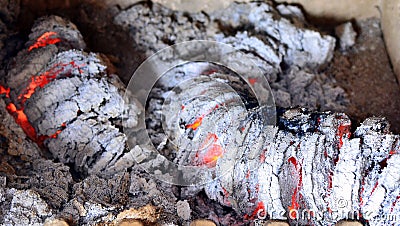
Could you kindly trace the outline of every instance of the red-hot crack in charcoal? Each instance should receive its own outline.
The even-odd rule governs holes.
[[[10,96],[9,97],[10,89],[11,88],[7,88],[7,89],[4,87],[0,85],[0,95],[5,94],[5,95],[8,99]]]
[[[339,145],[338,143],[339,150],[343,145],[343,136],[347,136],[347,138],[350,138],[351,136],[350,127],[351,129],[351,124],[349,123],[343,123],[345,124],[340,124],[338,127],[337,137],[339,138]]]
[[[196,157],[195,161],[200,165],[205,165],[209,167],[213,167],[216,165],[216,161],[222,156],[225,151],[222,146],[218,143],[218,136],[214,133],[208,133],[207,136],[201,146],[198,153],[196,153]],[[205,113],[200,116],[201,117],[196,118],[194,122],[190,124],[188,124],[184,127],[187,129],[197,130],[198,127],[201,126],[203,120],[205,116],[209,115],[211,112],[219,108],[219,104],[216,104],[213,108],[209,110]],[[185,110],[185,106],[183,104],[181,107],[181,111]],[[199,152],[203,151],[205,148],[205,154],[204,152],[199,154]],[[200,157],[201,154],[201,159]]]
[[[22,101],[21,102],[23,105],[25,103],[27,99],[29,99],[38,87],[42,88],[55,79],[56,79],[59,74],[64,71],[65,67],[69,65],[70,65],[74,68],[78,68],[78,70],[80,66],[76,65],[74,61],[69,62],[71,63],[65,64],[58,64],[54,66],[50,69],[42,74],[38,76],[32,76],[29,84],[26,88],[24,93],[18,96],[18,99]]]
[[[251,85],[253,85],[257,82],[258,78],[249,78],[248,80]]]
[[[290,217],[293,219],[297,219],[297,212],[293,210],[298,210],[300,206],[300,205],[298,202],[299,191],[302,186],[302,168],[301,164],[297,161],[295,157],[291,156],[288,160],[291,164],[293,164],[298,175],[298,181],[297,185],[294,190],[291,199],[291,206],[288,207],[291,215]]]
[[[51,44],[55,44],[62,41],[61,40],[61,39],[57,37],[58,35],[57,33],[53,31],[48,31],[50,32],[46,32],[39,37],[34,44],[31,45],[28,49],[28,51],[30,51],[37,48],[44,47]]]
[[[81,66],[76,65],[72,60],[69,64],[57,64],[45,72],[40,75],[36,76],[32,76],[29,83],[22,94],[19,95],[17,99],[21,101],[21,108],[17,109],[14,103],[7,104],[6,108],[9,113],[13,116],[16,122],[23,130],[29,138],[35,142],[40,146],[44,146],[43,145],[44,140],[51,138],[57,138],[58,134],[62,132],[62,131],[66,126],[65,122],[60,125],[60,129],[51,135],[42,135],[38,136],[36,131],[29,121],[24,111],[24,104],[35,92],[38,87],[42,88],[57,78],[60,73],[64,72],[66,66],[70,65],[74,68],[77,68],[81,72],[79,68]],[[50,44],[55,44],[61,41],[61,39],[52,37],[58,34],[54,32],[46,32],[41,36],[39,37],[35,43],[28,48],[29,51],[36,48],[44,47]],[[6,88],[0,85],[0,95],[5,94],[6,98],[10,98],[9,94],[10,92],[10,88]],[[66,75],[70,74],[67,71]]]
[[[202,123],[203,118],[212,112],[214,110],[219,108],[219,107],[218,103],[216,106],[204,114],[203,114],[199,117],[191,124],[186,125],[186,127],[184,128],[189,129],[196,130]],[[182,110],[184,110],[185,106],[183,104],[182,106]]]

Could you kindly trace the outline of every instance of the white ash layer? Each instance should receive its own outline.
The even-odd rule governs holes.
[[[53,157],[63,163],[73,164],[76,171],[86,174],[96,174],[104,176],[110,176],[117,172],[123,171],[134,164],[126,144],[126,136],[122,131],[122,117],[124,106],[123,96],[125,92],[125,88],[116,75],[107,75],[106,68],[100,57],[93,53],[86,53],[80,50],[85,47],[82,36],[72,23],[59,17],[52,16],[39,19],[33,28],[28,43],[29,51],[22,50],[14,60],[20,60],[20,63],[10,70],[7,76],[7,85],[11,90],[10,95],[12,103],[26,115],[29,124],[33,127],[31,136],[36,136],[38,141],[43,141],[44,146],[49,150]],[[129,113],[133,116],[140,112],[136,106],[130,106]],[[50,32],[51,36],[42,37]]]
[[[301,10],[291,8],[292,15],[279,13],[286,7],[281,6],[276,9],[268,3],[262,2],[252,2],[250,3],[232,3],[228,8],[208,14],[204,13],[186,13],[169,9],[157,3],[138,3],[118,13],[114,18],[114,24],[129,33],[134,42],[133,48],[148,57],[160,50],[174,44],[190,40],[205,40],[221,42],[232,46],[238,50],[242,50],[262,71],[270,84],[278,106],[283,107],[299,106],[314,109],[342,111],[347,102],[345,91],[336,85],[334,80],[322,73],[315,72],[320,68],[325,66],[331,60],[335,46],[335,40],[332,36],[324,35],[307,27],[300,19],[297,24],[286,18],[291,16],[300,18]],[[253,70],[250,63],[238,62],[241,66],[242,70],[247,72]],[[227,59],[233,61],[234,57],[227,55]]]
[[[245,216],[254,219],[261,216],[267,216],[273,219],[285,219],[292,223],[326,225],[348,218],[386,224],[393,224],[398,216],[399,178],[399,136],[388,132],[388,122],[381,118],[369,118],[356,130],[354,139],[350,137],[350,121],[344,114],[326,113],[310,113],[300,109],[293,109],[284,112],[280,119],[280,129],[274,128],[264,128],[263,134],[270,134],[266,136],[249,136],[255,132],[250,129],[257,127],[257,119],[252,119],[246,123],[251,127],[244,132],[251,139],[246,142],[248,146],[239,146],[237,150],[229,149],[230,154],[225,155],[218,160],[215,170],[218,175],[220,169],[226,168],[225,164],[231,164],[236,161],[235,167],[232,172],[218,178],[216,182],[204,188],[208,196],[224,205],[230,206]],[[254,170],[251,155],[255,149],[262,152],[258,160],[262,164]],[[264,146],[258,146],[259,139],[265,140]]]

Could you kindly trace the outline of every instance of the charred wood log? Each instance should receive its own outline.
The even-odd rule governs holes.
[[[282,219],[294,224],[330,225],[343,219],[355,219],[372,223],[383,222],[389,225],[397,215],[398,183],[400,179],[398,172],[397,159],[400,146],[399,136],[389,133],[389,123],[381,118],[368,118],[351,134],[351,120],[344,114],[327,112],[318,113],[299,108],[282,111],[278,118],[278,126],[265,126],[265,117],[257,107],[250,110],[239,104],[241,99],[231,97],[229,91],[221,93],[223,86],[213,84],[216,80],[221,81],[229,76],[216,73],[198,75],[189,88],[168,85],[172,82],[167,79],[161,79],[151,96],[149,107],[148,126],[154,129],[150,133],[158,150],[165,150],[164,155],[179,165],[190,165],[204,168],[206,173],[202,176],[208,177],[211,182],[203,186],[208,197],[234,209],[246,219]],[[180,117],[179,126],[175,126],[168,115],[176,115]],[[167,134],[168,140],[160,142],[161,133]],[[198,98],[200,93],[205,94],[213,100]],[[157,116],[163,109],[167,113],[163,117]],[[180,70],[182,76],[190,74]],[[167,99],[160,96],[168,92]],[[191,94],[196,98],[190,99]],[[205,92],[206,86],[210,89]]]
[[[71,50],[86,48],[80,33],[73,24],[59,17],[53,16],[38,20],[33,28],[27,44],[27,49],[22,50],[14,60],[13,66],[8,72],[4,92],[9,98],[7,105],[7,109],[14,117],[16,121],[23,129],[29,138],[36,142],[39,146],[46,147],[54,157],[63,163],[73,164],[76,171],[86,174],[112,175],[112,173],[123,170],[132,165],[132,161],[125,161],[129,156],[125,141],[125,136],[121,131],[124,87],[115,75],[107,75],[105,65],[97,55],[92,53],[86,53],[81,50]]]

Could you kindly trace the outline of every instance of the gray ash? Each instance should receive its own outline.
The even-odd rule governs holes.
[[[200,13],[184,13],[167,9],[158,4],[138,3],[116,13],[113,24],[131,35],[133,48],[144,52],[147,56],[170,44],[193,39],[203,39],[223,42],[245,52],[256,64],[270,83],[280,110],[278,114],[278,126],[265,126],[263,115],[246,83],[224,70],[216,72],[214,67],[200,69],[194,82],[182,87],[174,80],[160,80],[153,90],[147,105],[147,127],[160,152],[178,164],[204,166],[209,170],[210,183],[196,187],[183,187],[171,185],[158,180],[146,172],[131,157],[136,154],[146,153],[147,146],[128,147],[127,139],[140,139],[121,132],[125,110],[129,118],[125,126],[134,127],[138,124],[138,116],[146,111],[139,105],[125,106],[123,95],[125,87],[116,76],[108,73],[103,59],[96,54],[84,52],[85,44],[77,28],[67,20],[54,16],[39,19],[34,28],[25,47],[9,62],[1,92],[4,97],[0,102],[1,122],[0,181],[0,224],[43,224],[47,219],[60,218],[77,225],[91,225],[97,223],[114,223],[122,211],[132,208],[138,209],[148,204],[161,211],[141,220],[149,223],[152,216],[162,224],[184,224],[198,217],[211,219],[219,225],[250,224],[262,213],[268,218],[286,220],[293,225],[328,225],[349,216],[331,214],[333,212],[356,213],[359,220],[371,223],[393,224],[386,216],[399,214],[400,138],[389,132],[389,123],[383,118],[368,118],[352,133],[350,120],[344,113],[314,112],[315,109],[341,111],[347,102],[344,90],[336,85],[335,81],[318,71],[330,61],[335,42],[334,38],[294,24],[280,15],[285,6],[279,6],[280,11],[266,3],[234,3],[228,9],[210,14]],[[205,89],[212,100],[199,98],[187,100],[177,128],[172,122],[163,128],[161,121],[182,110],[182,106],[173,102],[179,94],[199,96]],[[222,146],[227,149],[222,155],[210,156],[204,151],[209,147],[219,151]],[[301,219],[300,211],[315,210],[315,215],[310,219]],[[248,62],[240,62],[244,72],[253,70]],[[209,118],[197,125],[196,120],[204,114],[203,107]],[[184,70],[176,74],[185,79],[188,73]],[[164,104],[168,115],[158,114]],[[170,134],[172,138],[166,144],[164,134]],[[200,150],[204,141],[212,145]],[[163,166],[164,162],[156,159],[153,163]],[[189,199],[190,208],[181,204]],[[250,17],[241,17],[238,13],[244,13]],[[216,136],[222,143],[215,144]],[[224,82],[217,84],[211,78]],[[215,132],[209,136],[210,128]],[[223,84],[233,87],[229,90]],[[289,108],[299,106],[309,108]]]

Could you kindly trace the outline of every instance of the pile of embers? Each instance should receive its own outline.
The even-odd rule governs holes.
[[[315,72],[317,68],[330,61],[335,44],[334,38],[300,26],[304,18],[296,7],[281,5],[274,7],[266,3],[235,3],[225,10],[208,15],[204,13],[189,14],[170,10],[153,3],[137,3],[115,15],[113,23],[131,35],[133,48],[147,56],[168,45],[192,39],[214,40],[225,43],[245,52],[266,75],[278,106],[277,126],[264,126],[265,119],[257,106],[244,112],[232,104],[223,109],[214,103],[195,102],[177,109],[172,106],[171,112],[187,111],[181,121],[183,133],[196,136],[196,132],[207,129],[207,118],[212,118],[219,129],[224,127],[226,110],[237,110],[236,119],[229,126],[227,134],[208,134],[204,140],[212,145],[185,158],[186,163],[203,166],[211,171],[209,183],[200,186],[184,187],[162,182],[145,172],[140,162],[136,163],[133,156],[149,147],[128,145],[128,137],[123,131],[123,127],[135,128],[140,122],[140,116],[148,112],[147,126],[154,142],[170,160],[179,162],[183,152],[173,154],[158,136],[162,131],[157,114],[165,98],[164,92],[177,92],[167,81],[162,81],[152,94],[147,106],[125,104],[131,100],[118,76],[111,73],[109,60],[102,55],[84,52],[86,45],[76,26],[65,19],[55,16],[41,18],[36,21],[25,47],[15,56],[7,60],[0,86],[0,110],[2,123],[0,129],[1,152],[0,179],[0,222],[7,225],[76,224],[95,224],[118,225],[124,223],[172,225],[196,223],[196,219],[210,219],[205,224],[229,225],[254,224],[259,220],[275,219],[303,225],[331,225],[343,219],[354,219],[367,224],[394,224],[399,213],[400,182],[400,137],[389,132],[389,124],[382,118],[368,118],[354,130],[348,117],[343,113],[313,112],[315,108],[341,111],[346,103],[345,92],[326,76]],[[199,72],[199,76],[206,76],[230,83],[229,75],[207,70]],[[201,93],[211,83],[207,80],[200,80],[193,93]],[[214,98],[224,103],[225,94],[216,92]],[[311,109],[287,108],[298,105]],[[164,164],[161,160],[151,164]],[[250,15],[242,18],[239,14]],[[0,36],[4,40],[10,37]],[[183,70],[181,76],[187,76]],[[247,81],[252,84],[258,81]]]

